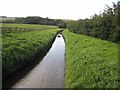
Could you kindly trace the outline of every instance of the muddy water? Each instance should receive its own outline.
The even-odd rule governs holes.
[[[25,77],[20,80],[15,84],[14,84],[12,88],[64,88],[64,76],[65,70],[64,72],[65,68],[65,56],[64,58],[65,52],[65,45],[64,40],[62,36],[62,35],[59,34],[59,36],[57,36],[50,50],[49,51],[40,63],[28,73]]]

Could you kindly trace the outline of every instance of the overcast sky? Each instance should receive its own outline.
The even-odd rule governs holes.
[[[72,19],[74,20],[88,18],[92,15],[94,15],[96,12],[98,15],[101,10],[102,12],[105,7],[105,3],[106,4],[110,6],[112,6],[112,2],[116,2],[119,0],[1,0],[0,3],[1,3],[0,6],[0,16],[18,17],[35,16],[47,17],[57,19]]]

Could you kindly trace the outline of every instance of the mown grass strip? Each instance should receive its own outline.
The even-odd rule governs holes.
[[[2,47],[3,45],[2,52],[2,61],[3,77],[10,74],[11,73],[15,71],[19,68],[23,66],[22,65],[26,62],[29,62],[24,60],[28,60],[34,56],[38,50],[43,49],[55,36],[57,31],[61,30],[59,29],[48,29],[50,30],[35,31],[23,33],[14,33],[4,34],[2,38]]]
[[[64,33],[63,32],[66,42],[66,70],[65,83],[65,87],[68,88],[117,88],[120,80],[118,78],[118,44],[107,41],[94,38],[82,35],[75,34],[65,30]]]

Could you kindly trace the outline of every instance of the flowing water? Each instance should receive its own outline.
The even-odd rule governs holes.
[[[20,79],[17,83],[12,86],[12,88],[64,88],[64,82],[65,66],[65,43],[63,38],[61,34],[58,34],[56,37],[56,38],[51,48],[46,55],[39,64],[35,65],[37,66],[31,70],[24,78]]]

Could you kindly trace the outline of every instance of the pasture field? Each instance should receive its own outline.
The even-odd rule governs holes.
[[[111,42],[90,37],[82,35],[75,34],[66,30],[63,33],[66,43],[66,70],[65,83],[65,87],[68,88],[117,88],[120,80],[119,81],[118,75],[118,71],[120,68],[118,68],[118,44]]]
[[[36,31],[45,30],[54,29],[58,29],[58,27],[57,26],[43,25],[27,24],[2,24],[2,33],[4,34],[13,32],[11,33],[18,33],[25,32]]]
[[[37,51],[42,49],[52,41],[56,34],[56,32],[60,30],[61,29],[51,26],[46,26],[46,28],[44,24],[44,26],[40,25],[33,25],[17,24],[19,25],[15,24],[3,24],[3,27],[9,27],[11,28],[11,32],[7,33],[4,33],[2,36],[2,61],[3,77],[4,77],[11,73],[15,71],[19,68],[23,66],[22,65],[26,62],[30,62],[25,60],[31,60],[31,58],[35,55]],[[12,29],[12,28],[16,28],[14,27],[21,28],[21,32],[20,31],[15,33],[15,32],[13,34]],[[29,32],[23,32],[22,30],[25,28],[33,29],[33,31]],[[15,31],[15,29],[13,30]]]

